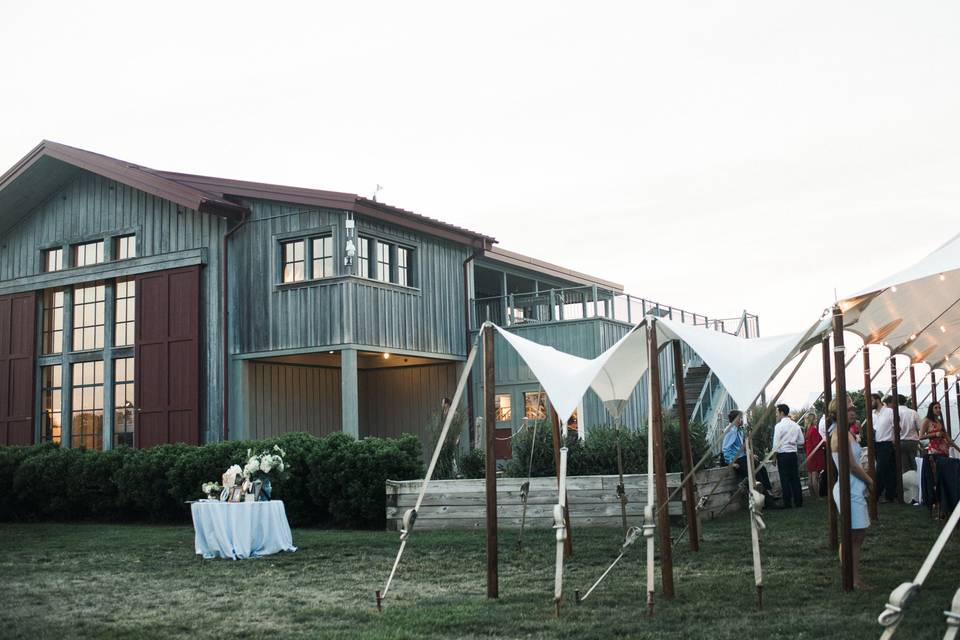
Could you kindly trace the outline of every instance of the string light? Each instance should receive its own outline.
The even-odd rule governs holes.
[[[945,274],[941,273],[939,276],[940,281],[945,281]]]
[[[911,334],[910,339],[911,341],[916,340],[917,336],[917,334],[913,333],[915,334]]]
[[[897,288],[896,286],[892,286],[891,289],[892,292],[897,292]]]
[[[940,325],[940,327],[939,328],[942,333],[946,333],[946,328],[944,325]]]

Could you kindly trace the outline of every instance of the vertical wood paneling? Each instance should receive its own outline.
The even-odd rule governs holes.
[[[263,438],[291,432],[307,432],[320,437],[340,430],[341,417],[339,389],[340,385],[340,369],[262,362],[251,362],[246,364],[251,378],[249,385],[250,392],[246,403],[249,438]]]
[[[220,315],[221,293],[221,245],[228,224],[221,218],[183,208],[125,185],[85,172],[80,172],[77,177],[53,193],[43,203],[24,215],[20,222],[5,233],[4,242],[9,249],[0,252],[0,281],[38,274],[41,268],[40,250],[45,247],[68,244],[98,236],[105,237],[133,231],[137,236],[138,255],[149,256],[190,249],[206,248],[207,263],[201,272],[201,378],[204,382],[201,392],[201,428],[205,442],[220,438],[224,379],[222,361],[222,341]]]

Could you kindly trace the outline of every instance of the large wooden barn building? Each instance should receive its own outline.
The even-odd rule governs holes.
[[[122,445],[142,447],[171,442],[199,443],[305,431],[320,435],[340,430],[358,436],[416,433],[423,436],[443,397],[453,395],[456,379],[480,323],[488,319],[533,339],[590,358],[600,353],[646,313],[657,313],[741,335],[757,336],[756,316],[717,320],[625,295],[622,286],[498,248],[492,237],[351,194],[160,171],[45,140],[0,178],[0,445],[56,441],[62,446],[106,449]],[[524,365],[498,342],[498,428],[507,434],[544,410],[538,386]],[[706,416],[725,402],[723,390],[691,353],[686,355],[687,402],[695,418]],[[588,396],[579,413],[583,425],[610,421],[600,404]],[[637,394],[624,419],[635,425],[645,409],[642,394]],[[664,359],[665,376],[672,371],[672,360]]]

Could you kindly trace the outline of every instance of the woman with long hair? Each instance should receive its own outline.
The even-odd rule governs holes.
[[[838,433],[835,427],[838,404],[835,398],[829,404],[827,422],[833,461],[838,471],[840,467],[840,455],[849,456],[850,508],[852,536],[853,577],[855,588],[860,589],[866,588],[860,580],[859,567],[862,546],[865,539],[865,534],[870,522],[867,505],[867,491],[873,491],[873,481],[860,464],[861,446],[855,437],[848,438],[848,451],[840,451]],[[840,483],[836,482],[833,489],[833,498],[839,510],[840,506]],[[855,415],[852,399],[847,395],[847,414],[852,417]]]
[[[929,405],[927,413],[921,424],[920,433],[920,439],[928,439],[927,453],[933,456],[935,462],[942,458],[949,456],[951,446],[960,452],[960,448],[949,438],[944,428],[941,406],[939,402],[934,402]]]
[[[821,445],[822,439],[818,427],[816,414],[811,411],[804,415],[803,420],[805,435],[804,444],[806,460],[806,466],[808,473],[808,481],[810,488],[810,494],[812,498],[819,498],[820,494],[819,484],[820,474],[825,468],[826,453],[825,448]]]

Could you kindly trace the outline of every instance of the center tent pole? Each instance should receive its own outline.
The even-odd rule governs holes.
[[[960,375],[958,375],[955,381],[955,385],[956,401],[958,409],[958,429],[960,429]],[[952,434],[950,434],[950,435],[952,439]]]
[[[648,324],[647,339],[651,400],[652,433],[647,435],[652,439],[654,451],[654,467],[656,487],[656,502],[660,505],[664,505],[667,501],[666,466],[663,433],[662,405],[656,319],[652,317]],[[671,600],[674,596],[672,549],[669,525],[669,506],[660,506],[656,514],[660,545],[661,579],[664,599]]]
[[[561,435],[560,418],[551,402],[550,409],[555,467],[558,485],[558,491],[560,490],[561,470],[561,450],[566,444],[561,442]],[[568,559],[573,555],[569,510],[569,505],[565,499],[563,503],[564,514],[563,514],[566,531],[566,536],[564,540],[564,558]]]
[[[699,525],[697,518],[695,487],[695,482],[692,471],[693,461],[686,408],[686,400],[681,352],[681,343],[678,339],[673,344],[673,354],[675,385],[676,389],[681,448],[682,452],[682,468],[685,481],[683,485],[687,525],[690,531],[689,538],[690,549],[695,552],[699,552]]]
[[[840,508],[841,540],[840,550],[843,590],[848,592],[853,590],[853,568],[851,514],[850,459],[850,439],[847,410],[847,393],[844,366],[843,313],[838,306],[834,306],[833,312],[834,358],[837,369],[836,382],[836,396],[837,412],[835,428],[838,439],[839,495]],[[832,502],[832,495],[828,495],[827,499]]]
[[[876,461],[875,438],[873,419],[871,382],[870,359],[868,346],[864,344],[863,353],[864,383],[865,413],[864,420],[868,451],[868,459],[867,472],[876,485]],[[875,522],[878,520],[877,503],[878,496],[876,491],[872,491],[868,496],[868,504],[871,521]]]
[[[936,388],[935,371],[931,368],[930,376],[930,380],[931,388],[930,392],[931,398],[931,403],[935,403],[939,401],[938,400]],[[919,411],[919,406],[916,404],[915,403],[913,409]]]
[[[914,410],[917,409],[917,389],[915,373],[915,366],[912,362],[909,366],[910,394]]]
[[[893,423],[894,449],[896,476],[897,496],[897,502],[903,504],[903,498],[902,465],[900,453],[900,414],[899,409],[900,405],[897,384],[898,379],[897,372],[896,357],[890,357],[891,371],[891,394],[893,401]]]
[[[836,550],[840,544],[837,535],[837,511],[836,506],[832,499],[832,490],[835,479],[835,475],[828,445],[829,435],[824,428],[824,444],[823,444],[827,485],[828,521],[828,541],[831,549]],[[829,334],[825,334],[821,343],[822,351],[823,381],[824,418],[825,425],[830,403],[832,398],[831,381],[831,371]]]
[[[484,391],[485,411],[484,426],[485,448],[486,529],[487,574],[487,598],[498,599],[498,572],[497,505],[495,436],[496,415],[495,398],[496,385],[494,349],[495,331],[488,327],[484,334],[483,344],[484,362]]]

